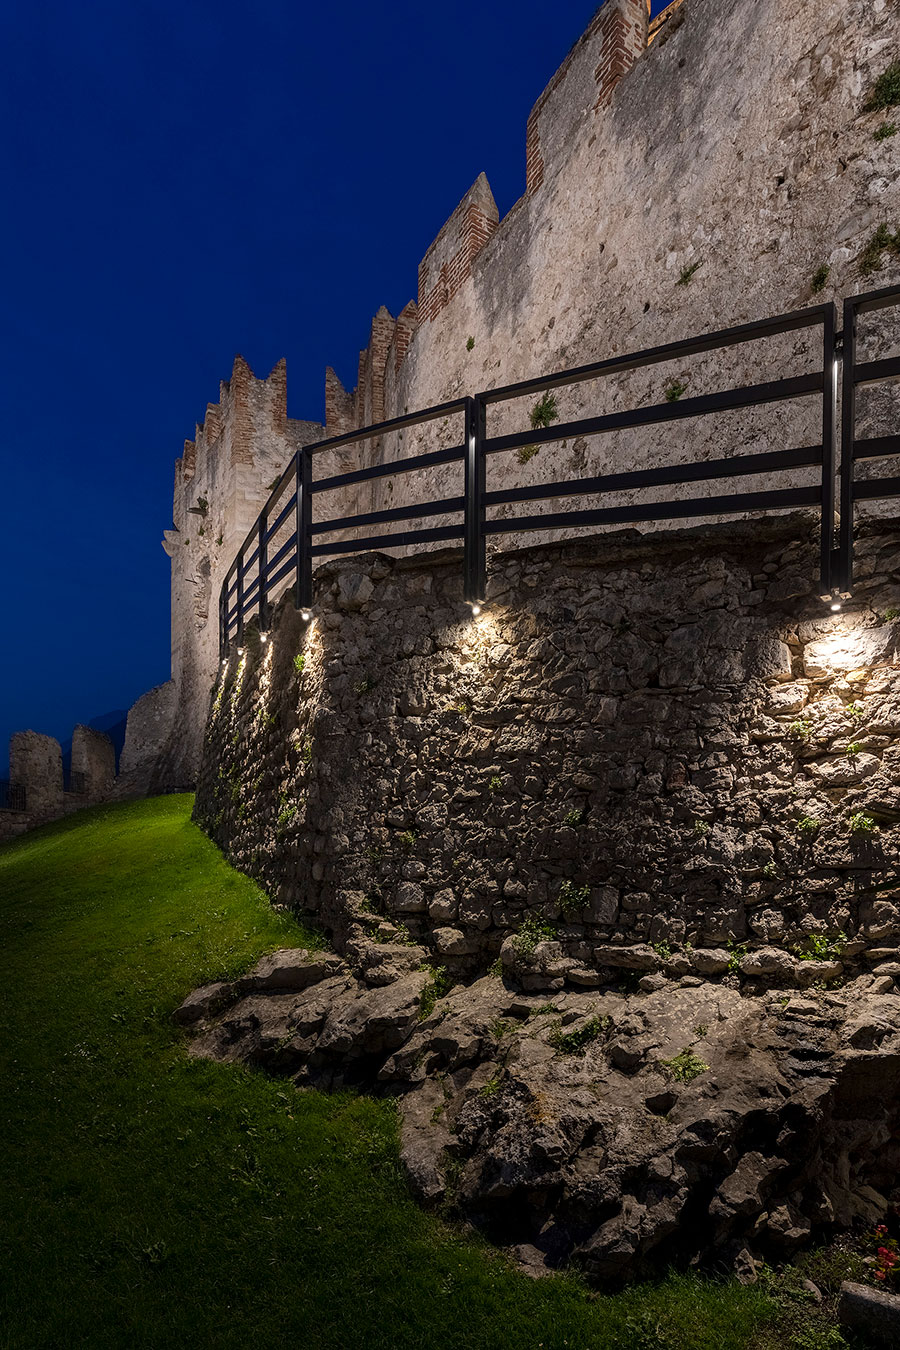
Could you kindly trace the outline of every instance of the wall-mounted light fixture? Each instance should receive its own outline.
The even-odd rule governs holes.
[[[303,622],[310,622],[313,616],[312,610],[308,608],[302,608],[300,611],[300,615]]]

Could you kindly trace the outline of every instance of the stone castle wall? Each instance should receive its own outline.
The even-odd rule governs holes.
[[[897,0],[798,0],[787,17],[779,0],[684,0],[648,26],[644,0],[607,0],[535,104],[525,130],[526,191],[502,221],[483,173],[454,211],[418,266],[418,294],[395,319],[383,306],[375,316],[353,392],[326,371],[326,432],[330,436],[468,393],[798,307],[900,277],[897,259],[886,251],[876,277],[862,276],[859,257],[878,224],[893,226],[898,178],[895,142],[872,138],[883,115],[864,111],[867,91],[897,53]],[[176,468],[175,530],[165,537],[173,565],[174,729],[160,762],[158,781],[187,785],[195,778],[205,701],[216,671],[219,584],[274,477],[297,445],[320,438],[321,427],[287,419],[283,364],[259,382],[241,360]],[[632,467],[813,443],[821,438],[821,400],[810,398],[771,408],[545,446],[524,464],[514,451],[490,457],[489,489]],[[589,384],[558,392],[560,419],[661,400],[674,379],[691,395],[810,369],[820,355],[805,335],[791,335],[713,358],[693,358],[622,378],[612,388]],[[450,466],[327,494],[315,500],[319,519],[457,494],[462,466]],[[317,477],[461,441],[461,417],[317,457]],[[490,414],[491,432],[527,427],[531,398]],[[879,411],[878,394],[862,402],[863,425]],[[543,536],[509,534],[503,547],[521,546]],[[758,478],[732,480],[735,493],[764,485]],[[814,295],[813,278],[823,265],[830,268],[824,289]],[[890,345],[876,322],[872,356]],[[534,508],[548,513],[572,503],[550,498]],[[807,471],[796,472],[790,486],[815,481]],[[208,501],[208,519],[190,514]],[[694,485],[668,494],[697,495]]]
[[[218,597],[224,577],[276,479],[298,447],[322,438],[321,424],[287,418],[286,363],[280,362],[266,379],[257,379],[243,358],[237,356],[230,380],[221,384],[219,403],[207,405],[206,416],[176,464],[172,530],[165,531],[164,546],[171,559],[172,668],[175,707],[151,775],[154,784],[190,787],[195,782],[208,695],[218,658]]]
[[[833,616],[816,595],[816,533],[805,520],[783,520],[639,537],[634,532],[512,552],[494,559],[487,611],[475,621],[463,606],[457,554],[393,560],[377,555],[332,566],[323,577],[316,619],[306,629],[287,602],[266,645],[249,638],[244,658],[234,658],[215,688],[197,797],[196,817],[238,867],[257,877],[274,898],[316,916],[345,951],[367,949],[366,961],[397,959],[410,939],[457,973],[484,972],[517,933],[547,937],[551,968],[530,973],[534,981],[598,983],[607,967],[659,965],[651,947],[716,950],[730,943],[781,950],[841,932],[847,960],[873,949],[877,961],[900,940],[900,886],[897,873],[900,809],[900,528],[871,526],[858,543],[859,583],[852,605]]]

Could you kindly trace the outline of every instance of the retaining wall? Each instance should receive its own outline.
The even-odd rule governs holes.
[[[900,886],[896,885],[900,813],[900,525],[869,526],[858,542],[858,584],[852,604],[833,615],[816,595],[816,531],[806,518],[781,520],[639,537],[633,532],[497,555],[491,567],[488,610],[476,621],[462,604],[460,559],[456,553],[393,560],[376,555],[319,571],[315,620],[305,628],[289,603],[276,615],[270,643],[249,635],[245,655],[220,672],[209,717],[195,815],[238,867],[256,877],[277,900],[317,917],[339,944],[424,942],[436,960],[464,973],[486,969],[512,934],[556,935],[562,971],[587,984],[608,964],[628,964],[610,951],[654,944],[802,946],[812,935],[843,934],[853,951],[896,945],[900,936]]]

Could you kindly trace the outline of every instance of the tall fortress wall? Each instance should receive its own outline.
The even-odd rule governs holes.
[[[347,391],[331,368],[325,375],[326,428],[286,417],[284,365],[257,381],[241,360],[176,467],[174,530],[165,537],[173,563],[173,735],[160,780],[194,782],[203,716],[216,669],[218,586],[273,479],[297,446],[473,392],[773,314],[896,280],[900,270],[889,255],[875,278],[861,275],[859,257],[877,226],[898,224],[898,142],[872,135],[885,114],[864,111],[867,90],[900,49],[897,0],[683,0],[649,25],[644,0],[606,0],[537,101],[525,127],[526,190],[501,222],[487,179],[480,173],[418,265],[418,294],[395,319],[383,306],[373,318],[369,345],[360,355],[357,388]],[[575,474],[799,444],[815,430],[819,410],[814,399],[763,411],[725,415],[696,433],[653,428],[545,447],[524,465],[514,452],[491,457],[488,486],[505,487]],[[703,357],[627,377],[610,390],[592,383],[559,392],[561,421],[660,394],[667,378],[678,378],[695,395],[726,384],[776,377],[808,355],[803,334],[737,349],[723,380],[722,362]],[[462,466],[449,466],[320,496],[315,507],[325,518],[458,492]],[[316,475],[460,442],[459,418],[317,458]],[[514,406],[493,416],[492,430],[522,429],[528,409]],[[814,295],[812,278],[823,266],[830,269],[824,290]],[[504,546],[517,547],[536,538],[510,534]],[[208,502],[208,518],[193,514],[202,498]]]
[[[285,363],[259,379],[240,356],[176,463],[172,527],[163,540],[172,564],[172,679],[134,705],[116,794],[125,795],[195,784],[218,651],[218,594],[225,574],[278,474],[299,446],[472,393],[899,281],[900,259],[889,249],[869,276],[860,260],[877,227],[899,228],[900,137],[874,137],[886,114],[866,109],[867,92],[900,53],[900,0],[678,0],[650,23],[645,0],[606,0],[534,105],[524,131],[525,191],[501,221],[487,178],[480,173],[419,263],[417,293],[396,317],[382,306],[374,317],[354,389],[346,389],[330,367],[325,374],[325,424],[288,417]],[[489,457],[489,489],[819,441],[820,404],[813,398],[670,427],[651,427],[545,445],[525,463],[515,451]],[[661,399],[667,380],[676,379],[693,395],[800,371],[812,355],[807,336],[794,334],[734,349],[733,359],[702,357],[558,391],[560,421]],[[320,495],[314,508],[319,519],[454,495],[461,489],[462,465],[449,465]],[[316,456],[317,477],[461,442],[460,417]],[[529,399],[491,410],[490,433],[527,427]],[[876,419],[885,390],[873,390],[861,404],[860,435]],[[507,550],[552,537],[500,535]],[[567,504],[551,497],[533,509],[554,512]],[[766,484],[734,479],[735,492]]]

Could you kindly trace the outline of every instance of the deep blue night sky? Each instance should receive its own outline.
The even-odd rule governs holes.
[[[240,350],[259,376],[287,357],[290,415],[322,420],[324,365],[331,363],[351,386],[372,315],[383,302],[395,313],[415,294],[417,261],[480,170],[486,171],[503,215],[524,189],[524,128],[529,109],[596,9],[596,0],[491,0],[490,4],[434,3],[312,5],[282,0],[239,6],[232,0],[92,0],[84,6],[53,0],[13,0],[0,15],[3,314],[0,401],[5,658],[0,665],[0,773],[10,732],[27,726],[65,738],[75,722],[127,705],[169,674],[168,563],[159,539],[171,522],[172,465]]]

